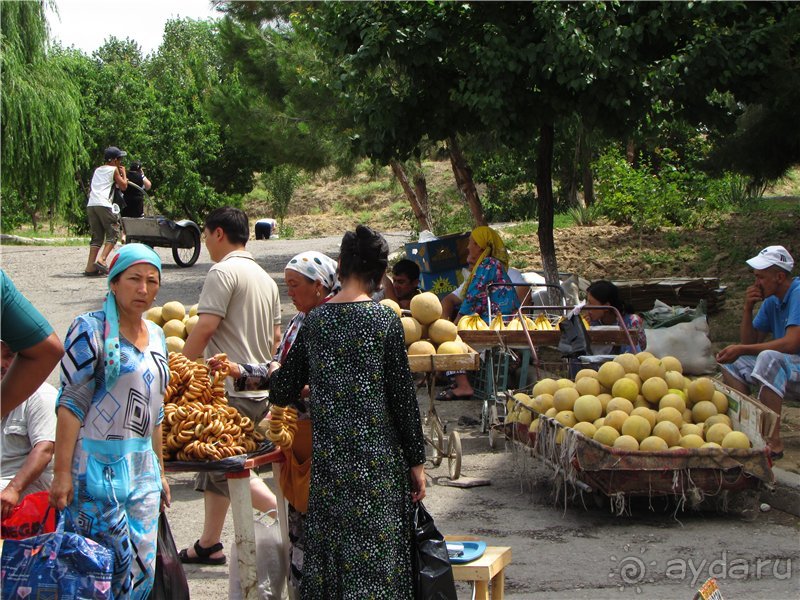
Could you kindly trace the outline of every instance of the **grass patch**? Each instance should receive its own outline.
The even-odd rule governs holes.
[[[370,181],[362,183],[358,183],[347,187],[345,191],[346,196],[360,203],[371,201],[378,195],[394,191],[395,184],[393,179],[377,179],[379,180]]]

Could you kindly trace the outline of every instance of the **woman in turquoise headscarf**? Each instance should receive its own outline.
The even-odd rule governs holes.
[[[50,499],[52,505],[69,511],[67,527],[109,548],[114,554],[114,571],[111,585],[113,598],[147,599],[154,581],[158,517],[161,502],[169,506],[170,494],[164,475],[161,448],[162,440],[163,398],[170,374],[163,331],[155,324],[142,318],[142,314],[151,306],[160,287],[161,263],[157,253],[141,243],[122,246],[109,267],[107,294],[103,309],[78,316],[69,328],[65,342],[66,353],[62,361],[61,388],[57,402],[56,457]]]

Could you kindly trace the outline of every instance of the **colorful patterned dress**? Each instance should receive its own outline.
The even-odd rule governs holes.
[[[297,397],[305,383],[310,384],[310,400],[313,435],[311,483],[306,526],[306,541],[301,596],[306,599],[353,598],[383,598],[395,600],[414,597],[411,558],[411,507],[409,467],[425,462],[424,443],[416,395],[405,349],[402,326],[391,309],[371,301],[348,303],[327,303],[309,312],[285,361],[270,381],[270,401],[285,406]]]
[[[459,310],[459,316],[475,314],[479,314],[488,324],[494,314],[510,315],[519,308],[519,301],[513,286],[494,286],[489,290],[488,284],[512,283],[501,262],[493,257],[487,257],[481,262],[467,288],[464,292],[465,296]],[[493,315],[489,315],[488,300],[489,291],[491,294],[491,307]]]
[[[146,320],[150,342],[143,353],[120,335],[120,374],[112,390],[106,390],[103,357],[103,334],[105,313],[98,311],[78,316],[70,327],[64,344],[66,352],[61,363],[61,389],[56,406],[69,409],[82,423],[73,459],[74,498],[68,509],[67,528],[94,540],[114,552],[113,598],[147,599],[150,593],[154,577],[158,518],[162,485],[159,460],[152,448],[152,432],[163,419],[163,398],[169,376],[164,334],[156,324]]]

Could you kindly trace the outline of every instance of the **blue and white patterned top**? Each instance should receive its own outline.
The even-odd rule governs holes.
[[[65,354],[61,362],[61,388],[56,407],[67,407],[82,423],[80,438],[111,440],[150,437],[155,429],[163,420],[163,399],[170,373],[167,360],[167,352],[163,331],[155,323],[145,320],[149,334],[148,345],[144,353],[120,335],[120,376],[112,390],[106,390],[103,357],[103,336],[105,316],[103,310],[79,315],[71,325],[64,343]]]

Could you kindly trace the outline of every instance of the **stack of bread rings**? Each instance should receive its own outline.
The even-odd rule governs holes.
[[[162,430],[162,452],[165,460],[217,460],[254,451],[264,436],[254,430],[254,425],[248,417],[242,417],[236,409],[228,405],[225,395],[224,379],[228,373],[218,371],[210,375],[208,367],[191,361],[182,354],[170,351],[169,356],[170,380],[164,399],[164,418]]]
[[[270,409],[271,415],[266,436],[270,441],[284,449],[290,448],[293,442],[294,436],[297,430],[297,410],[292,407],[281,407],[273,404]]]

